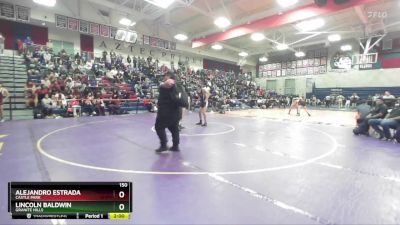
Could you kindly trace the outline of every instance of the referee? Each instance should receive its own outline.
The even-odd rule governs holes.
[[[169,72],[164,76],[164,81],[161,85],[159,89],[158,106],[157,119],[156,117],[155,129],[160,141],[160,147],[156,151],[156,153],[160,153],[168,150],[167,142],[167,138],[165,129],[168,128],[172,135],[173,146],[169,150],[172,151],[180,151],[179,146],[179,122],[181,118],[181,113],[180,111],[182,107],[187,107],[188,104],[186,99],[182,96],[187,96],[187,93],[182,93],[184,90],[181,88],[177,88],[176,81],[176,77],[173,73]]]

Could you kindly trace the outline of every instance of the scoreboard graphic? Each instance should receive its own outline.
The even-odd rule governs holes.
[[[132,182],[8,182],[8,194],[9,198],[8,207],[8,211],[11,215],[13,219],[101,219],[124,220],[129,220],[132,212]]]

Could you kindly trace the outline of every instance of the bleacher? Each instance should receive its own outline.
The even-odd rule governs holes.
[[[360,98],[366,100],[369,96],[373,96],[376,94],[382,94],[386,91],[388,91],[393,95],[397,97],[400,97],[400,87],[348,87],[344,88],[338,87],[332,87],[330,88],[314,88],[312,93],[307,94],[307,98],[308,98],[313,95],[314,95],[319,99],[325,99],[326,95],[330,95],[333,93],[339,93],[347,98],[351,96],[353,93],[357,93]],[[341,91],[337,90],[340,89]]]
[[[12,51],[7,51],[8,54],[0,55],[0,79],[3,83],[4,87],[7,88],[10,94],[10,98],[4,104],[4,116],[6,120],[14,120],[33,119],[33,113],[32,109],[26,108],[25,101],[25,93],[24,88],[27,80],[26,69],[23,58],[19,56],[14,55]]]

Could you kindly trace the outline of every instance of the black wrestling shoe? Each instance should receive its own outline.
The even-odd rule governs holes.
[[[205,127],[207,126],[207,123],[205,123],[200,126]]]
[[[308,116],[311,117],[311,114],[308,113]]]
[[[154,151],[157,153],[161,153],[166,151],[169,149],[165,146],[161,146],[156,150]]]
[[[181,151],[180,150],[179,146],[171,146],[173,147],[169,148],[169,151],[177,152]]]
[[[202,122],[201,121],[195,124],[196,125],[202,125]]]

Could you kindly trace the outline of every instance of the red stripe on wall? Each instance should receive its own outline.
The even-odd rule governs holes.
[[[33,43],[41,45],[46,45],[48,41],[48,28],[46,27],[32,26],[31,34],[31,38],[33,42]]]
[[[5,49],[13,49],[14,47],[13,29],[12,23],[10,21],[4,20],[0,20],[0,33],[2,34],[5,39]]]
[[[400,68],[400,58],[384,58],[382,61],[382,68]]]
[[[0,31],[5,39],[5,49],[16,49],[16,39],[19,38],[23,40],[28,36],[30,36],[34,44],[46,45],[48,41],[48,27],[43,27],[27,24],[21,23],[5,20],[0,19]]]
[[[94,52],[94,40],[93,36],[81,34],[80,37],[80,41],[81,51],[88,52]]]

